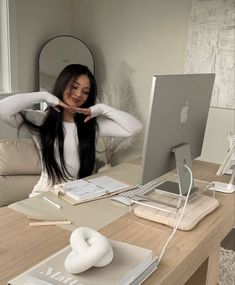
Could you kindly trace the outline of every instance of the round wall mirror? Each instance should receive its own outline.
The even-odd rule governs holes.
[[[77,63],[85,65],[90,69],[93,74],[95,69],[94,60],[93,56],[87,45],[84,42],[77,38],[72,36],[62,35],[64,36],[58,36],[49,40],[45,44],[42,48],[39,55],[39,90],[44,90],[51,91],[53,87],[55,80],[59,74],[62,69],[67,65]]]

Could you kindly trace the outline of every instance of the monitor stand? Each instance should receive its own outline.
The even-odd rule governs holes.
[[[191,179],[190,174],[188,170],[185,166],[186,165],[192,170],[192,164],[190,148],[189,144],[185,143],[175,147],[172,150],[175,156],[176,167],[178,179],[178,182],[166,181],[162,183],[157,186],[157,189],[168,192],[173,194],[178,195],[181,197],[185,197],[187,194],[189,190],[190,182]],[[194,183],[192,180],[192,188],[190,194],[190,198],[195,196],[198,190],[198,188],[194,187]]]

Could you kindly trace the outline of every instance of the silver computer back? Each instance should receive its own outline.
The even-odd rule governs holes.
[[[182,75],[157,75],[153,77],[151,93],[151,97],[149,115],[146,128],[144,146],[143,150],[140,183],[144,184],[162,175],[171,170],[175,167],[174,156],[171,151],[174,147],[183,143],[188,143],[190,146],[192,159],[200,156],[201,152],[208,114],[215,74],[184,74]]]

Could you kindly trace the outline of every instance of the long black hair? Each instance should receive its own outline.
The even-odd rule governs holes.
[[[22,113],[23,121],[29,129],[38,134],[40,139],[41,152],[43,165],[46,169],[49,178],[53,185],[55,184],[69,179],[69,174],[66,168],[64,157],[64,139],[63,116],[63,109],[59,112],[58,112],[49,106],[45,113],[47,113],[42,125],[38,126],[29,121]],[[78,145],[78,151],[80,162],[80,168],[76,178],[82,178],[91,174],[93,170],[95,162],[95,145],[97,124],[95,118],[92,119],[85,123],[84,121],[85,117],[83,114],[76,113],[74,119],[76,125],[79,144]],[[95,78],[86,65],[72,64],[65,67],[58,76],[55,82],[52,94],[56,96],[62,101],[64,92],[71,80],[74,80],[81,75],[87,75],[90,81],[90,89],[88,97],[85,103],[80,107],[88,108],[96,103],[97,89]],[[55,159],[55,144],[57,144],[60,161],[60,166]]]

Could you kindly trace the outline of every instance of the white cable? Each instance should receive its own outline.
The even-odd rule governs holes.
[[[188,200],[192,187],[193,181],[193,177],[191,169],[186,165],[184,165],[189,172],[190,174],[190,183],[189,188],[185,201],[181,214],[178,221],[175,225],[171,234],[167,240],[159,256],[158,262],[157,265],[158,266],[168,245],[171,240],[176,232],[181,221],[183,217]]]

